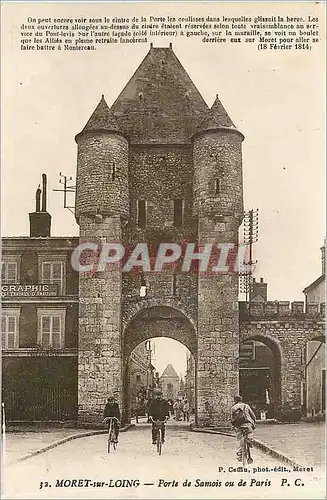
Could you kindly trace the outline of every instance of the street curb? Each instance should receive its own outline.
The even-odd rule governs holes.
[[[282,460],[293,467],[304,467],[299,464],[288,457],[278,450],[267,444],[259,440],[253,438],[253,442],[255,446],[259,448],[273,456]]]
[[[257,439],[252,439],[253,443],[256,447],[269,454],[285,462],[293,467],[302,467],[302,466],[288,457],[278,450],[267,444]],[[190,431],[196,432],[200,432],[210,434],[216,434],[225,435],[231,437],[235,437],[235,434],[227,431],[219,431],[211,429],[205,429],[192,427]]]
[[[6,464],[8,466],[24,461],[34,456],[38,455],[56,447],[60,446],[60,445],[73,440],[80,438],[87,437],[100,434],[105,434],[109,431],[105,430],[92,430],[94,431],[83,432],[78,434],[74,434],[61,439],[50,444],[44,447],[34,451],[30,452],[27,454]],[[125,432],[136,424],[128,424],[120,429],[120,432]]]

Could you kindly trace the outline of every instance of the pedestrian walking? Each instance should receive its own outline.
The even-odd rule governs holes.
[[[190,416],[190,405],[186,398],[183,404],[183,420],[189,422]]]

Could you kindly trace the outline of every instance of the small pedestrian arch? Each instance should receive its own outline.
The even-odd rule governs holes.
[[[282,352],[278,341],[266,335],[254,334],[240,340],[239,376],[240,392],[243,396],[245,400],[253,406],[258,418],[264,415],[267,418],[275,418],[279,414],[282,403]]]

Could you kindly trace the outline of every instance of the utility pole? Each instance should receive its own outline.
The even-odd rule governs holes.
[[[64,194],[63,204],[64,208],[67,208],[70,212],[74,214],[74,206],[68,205],[67,198],[67,194],[70,193],[75,193],[76,191],[76,186],[72,185],[70,185],[70,182],[74,179],[70,176],[65,175],[60,172],[59,175],[59,183],[63,185],[63,189],[53,189],[53,191],[59,192],[63,192]]]
[[[151,361],[152,349],[151,340],[149,340],[145,342],[145,346],[147,353],[147,370],[146,374],[147,388],[147,395],[149,399],[150,391],[150,383],[149,378],[151,367]]]
[[[248,261],[246,263],[247,267],[247,271],[240,276],[240,291],[246,294],[246,302],[248,305],[248,309],[250,312],[251,304],[251,286],[253,270],[252,266],[258,262],[257,260],[253,261],[253,244],[258,241],[259,219],[259,215],[258,210],[251,209],[249,212],[245,212],[243,221],[244,223],[243,231],[243,235],[244,243],[248,245],[249,251]]]

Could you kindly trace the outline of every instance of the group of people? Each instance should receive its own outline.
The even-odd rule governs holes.
[[[185,420],[189,421],[190,406],[187,400],[181,401],[176,401],[173,405],[169,402],[163,399],[161,389],[157,388],[154,392],[154,397],[150,402],[148,409],[148,413],[152,426],[152,443],[156,445],[156,430],[155,421],[161,421],[162,435],[163,443],[165,439],[165,424],[170,417],[171,411],[173,407],[175,420],[181,420],[181,411]],[[249,405],[243,402],[242,396],[238,395],[234,397],[234,403],[231,409],[231,422],[236,432],[236,437],[239,443],[237,454],[237,460],[242,461],[242,455],[241,442],[243,434],[247,434],[247,438],[250,448],[252,445],[253,432],[256,425],[256,417],[253,411]],[[121,417],[119,406],[115,398],[111,395],[106,402],[103,416],[106,423],[110,417],[115,417],[114,424],[116,439],[118,443],[119,430]],[[252,459],[248,460],[250,464]]]
[[[169,400],[170,408],[171,415],[173,415],[174,420],[179,421],[183,420],[188,422],[190,419],[190,404],[186,398],[182,400],[180,399],[179,399],[174,402],[173,400]]]

